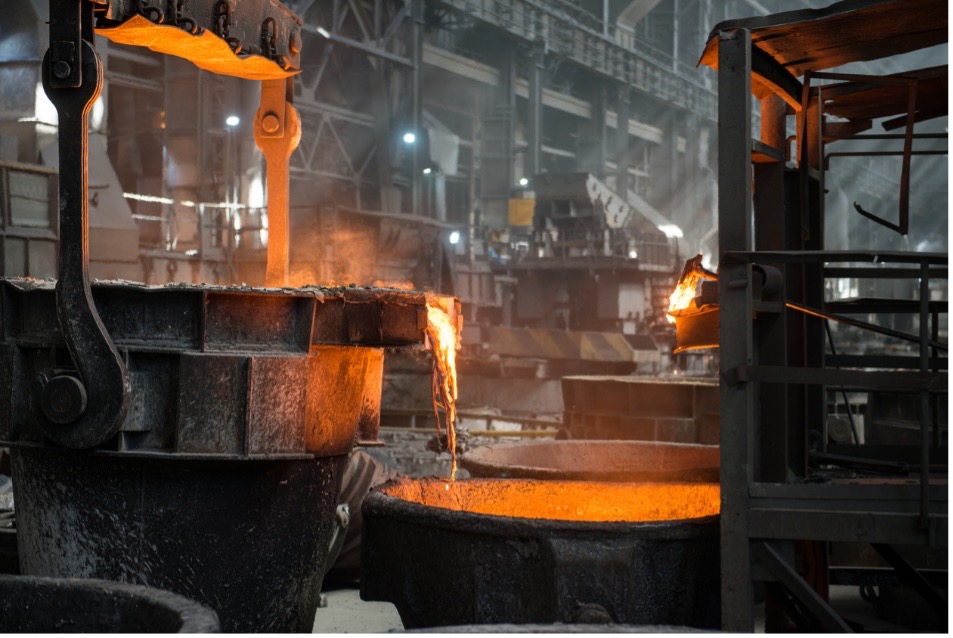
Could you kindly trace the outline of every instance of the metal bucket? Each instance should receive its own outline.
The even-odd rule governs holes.
[[[715,446],[645,441],[609,441],[559,440],[550,441],[493,445],[474,448],[461,457],[461,464],[473,477],[488,478],[521,478],[551,480],[586,480],[642,482],[718,482],[720,465],[719,448]]]
[[[345,456],[303,461],[209,461],[111,457],[104,462],[104,454],[23,448],[14,451],[13,464],[21,572],[33,575],[106,579],[172,590],[216,609],[225,631],[311,632],[317,607]]]
[[[335,519],[334,513],[347,454],[358,441],[377,438],[384,347],[420,345],[423,341],[428,299],[423,293],[367,288],[258,289],[200,285],[150,286],[115,282],[95,284],[91,290],[103,324],[121,359],[117,397],[98,375],[79,372],[60,325],[63,314],[52,281],[0,280],[0,443],[11,446],[21,573],[34,576],[99,578],[168,589],[216,609],[225,631],[311,631]],[[89,410],[106,405],[105,398],[129,407],[112,414],[114,432]]]
[[[718,486],[710,484],[651,484],[477,479],[451,482],[438,479],[405,480],[389,483],[370,493],[363,505],[364,520],[361,589],[362,599],[393,602],[406,628],[477,624],[572,622],[580,604],[601,606],[614,623],[678,625],[716,629],[720,614]],[[696,515],[679,518],[680,513],[661,511],[679,499],[690,504]],[[645,499],[653,489],[665,489],[668,497]]]
[[[219,631],[219,622],[215,612],[184,597],[154,588],[97,580],[58,579],[21,576],[0,576],[0,633],[19,633],[214,633]]]

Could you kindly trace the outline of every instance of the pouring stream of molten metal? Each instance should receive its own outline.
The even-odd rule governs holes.
[[[450,480],[454,480],[457,469],[455,423],[456,418],[457,376],[455,357],[458,335],[449,315],[435,299],[428,299],[427,332],[433,356],[433,375],[432,382],[433,402],[438,434],[441,430],[441,422],[438,408],[443,408],[446,420],[445,425],[451,457],[451,465]]]

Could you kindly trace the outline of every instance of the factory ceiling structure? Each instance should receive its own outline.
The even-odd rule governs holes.
[[[535,258],[541,241],[531,224],[537,174],[588,173],[631,212],[632,226],[647,218],[659,233],[622,229],[613,252],[654,269],[660,259],[671,272],[679,271],[679,260],[702,252],[709,264],[717,263],[716,108],[713,72],[697,63],[700,44],[715,21],[755,10],[768,12],[756,2],[520,2],[287,2],[301,20],[293,102],[301,118],[301,139],[291,155],[292,270],[302,283],[408,282],[462,295],[472,319],[483,313],[499,321],[509,285],[486,270],[487,253],[500,254],[506,267]],[[122,44],[122,35],[107,40],[100,37],[106,83],[102,99],[95,107],[93,151],[105,152],[110,162],[93,161],[100,195],[117,201],[94,211],[92,242],[109,236],[110,250],[94,251],[94,274],[160,282],[169,281],[255,282],[269,233],[263,160],[252,136],[259,84],[205,71],[176,57]],[[17,105],[37,89],[45,2],[13,4],[8,24],[9,78],[23,85],[11,102],[4,126],[19,145],[7,157],[56,166],[49,140],[49,107],[42,95]],[[836,161],[836,168],[861,175],[858,187],[873,199],[891,195],[892,171],[886,162],[859,170],[850,158]],[[629,274],[625,284],[645,289],[642,297],[614,320],[662,314],[652,276]],[[48,243],[34,241],[32,264],[12,256],[9,274],[52,275]],[[523,325],[546,324],[514,307],[505,311]],[[602,317],[573,319],[578,328],[601,329]],[[914,211],[940,205],[936,198],[924,197]],[[465,240],[450,247],[445,240],[456,230]],[[921,162],[912,169],[927,176],[935,169]],[[27,41],[32,52],[27,57],[12,48]],[[377,255],[373,264],[349,254]],[[246,52],[262,48],[256,43],[245,43]],[[668,243],[671,259],[658,253]]]
[[[948,6],[939,0],[0,0],[0,556],[0,629],[16,631],[320,631],[321,589],[341,581],[364,600],[392,602],[404,629],[516,623],[558,633],[567,626],[788,631],[947,630],[948,609]]]

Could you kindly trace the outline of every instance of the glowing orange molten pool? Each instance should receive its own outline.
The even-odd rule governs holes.
[[[611,522],[646,522],[694,519],[720,514],[720,486],[716,483],[612,483],[581,481],[547,481],[504,479],[466,480],[450,482],[438,479],[405,479],[382,488],[384,493],[399,499],[432,507],[456,511],[520,518],[533,518],[568,521]]]
[[[438,408],[443,408],[445,416],[445,427],[448,438],[448,447],[452,457],[450,479],[454,481],[457,468],[455,422],[456,418],[457,376],[455,357],[459,336],[447,311],[442,307],[437,299],[428,299],[427,334],[434,361],[432,388],[434,409],[439,434],[441,421]]]

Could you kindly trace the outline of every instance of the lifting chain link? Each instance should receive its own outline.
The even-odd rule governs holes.
[[[277,56],[277,49],[276,45],[277,35],[277,28],[274,18],[269,17],[263,21],[261,29],[261,40],[262,54],[270,59],[275,59]]]
[[[203,30],[192,17],[186,14],[184,10],[185,0],[167,0],[167,15],[171,16],[169,22],[193,35],[200,35]]]
[[[213,10],[213,19],[215,27],[215,34],[225,40],[236,55],[242,51],[242,46],[241,41],[237,38],[229,36],[229,31],[231,20],[231,6],[228,0],[219,0],[216,4]]]
[[[261,39],[262,55],[275,62],[284,70],[288,70],[291,65],[289,57],[279,53],[277,44],[278,34],[278,29],[277,24],[274,18],[269,17],[263,21],[261,29]]]
[[[161,24],[165,23],[165,15],[161,8],[151,4],[150,0],[137,0],[136,7],[136,12],[155,24]]]

